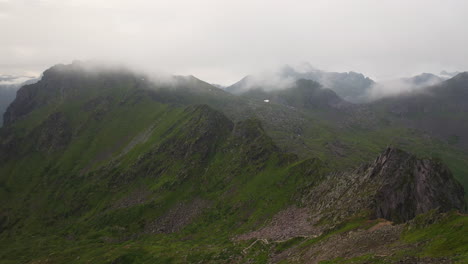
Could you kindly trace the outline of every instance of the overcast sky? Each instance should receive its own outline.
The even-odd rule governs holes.
[[[122,62],[149,71],[162,71],[179,74],[191,74],[210,82],[225,84],[234,82],[247,74],[282,65],[308,62],[318,68],[333,71],[357,71],[376,79],[384,79],[414,74],[422,71],[438,73],[442,70],[468,70],[468,0],[311,0],[306,1],[242,0],[194,0],[190,1],[174,0],[167,1],[115,0],[0,0],[0,74],[38,74],[56,63],[69,63],[73,60],[101,60]]]

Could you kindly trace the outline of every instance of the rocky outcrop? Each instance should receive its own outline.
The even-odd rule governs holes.
[[[16,99],[11,103],[4,114],[3,118],[5,127],[12,123],[20,117],[32,111],[36,106],[38,104],[35,99],[38,89],[35,89],[37,85],[33,84],[34,85],[27,85],[23,87],[17,91]]]
[[[438,161],[427,159],[419,159],[413,155],[394,148],[387,148],[374,162],[364,165],[353,171],[329,174],[323,177],[317,177],[317,172],[308,176],[307,168],[314,168],[313,163],[305,163],[294,167],[291,173],[304,175],[311,180],[311,184],[302,191],[301,208],[291,207],[277,213],[267,225],[259,229],[241,235],[236,238],[245,241],[252,238],[284,241],[296,237],[316,237],[345,223],[351,219],[365,219],[381,221],[390,224],[407,222],[416,216],[430,211],[445,212],[455,209],[462,211],[466,209],[463,187],[454,179],[449,169]]]
[[[427,212],[433,209],[437,209],[441,211],[447,211],[453,209],[465,209],[464,196],[463,187],[455,180],[447,167],[438,161],[427,159],[418,159],[412,155],[397,149],[393,149],[389,148],[381,155],[377,159],[371,167],[369,171],[371,179],[378,177],[382,183],[375,196],[375,206],[374,211],[375,217],[388,219],[397,222],[404,222],[413,218],[417,215]]]
[[[327,177],[319,184],[307,190],[303,201],[311,207],[316,221],[325,219],[335,222],[359,213],[366,213],[372,218],[384,218],[394,222],[405,222],[413,218],[417,215],[435,209],[445,212],[452,209],[465,210],[464,193],[463,187],[455,180],[447,167],[438,161],[430,159],[419,159],[415,156],[395,148],[387,148],[373,163],[364,165],[354,171],[332,174]]]

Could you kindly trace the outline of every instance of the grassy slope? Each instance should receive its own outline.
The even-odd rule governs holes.
[[[19,220],[18,224],[2,234],[2,241],[8,245],[3,247],[2,258],[3,262],[34,259],[53,259],[58,262],[76,260],[73,252],[91,252],[81,255],[79,263],[91,259],[98,262],[109,260],[125,252],[116,251],[112,254],[100,254],[115,248],[116,244],[103,245],[104,238],[124,239],[136,233],[143,237],[134,243],[142,243],[148,240],[164,248],[168,258],[178,256],[167,248],[168,241],[177,240],[184,234],[151,236],[143,234],[141,223],[148,222],[167,211],[171,206],[179,202],[199,197],[213,202],[211,210],[202,216],[198,223],[187,228],[186,234],[196,234],[195,242],[186,245],[182,242],[172,243],[187,249],[197,244],[204,245],[207,240],[216,245],[213,249],[203,247],[203,258],[210,252],[216,252],[226,244],[233,246],[229,238],[234,234],[264,221],[286,205],[300,180],[301,175],[287,175],[287,165],[279,165],[291,159],[275,151],[271,141],[261,133],[253,142],[247,143],[234,138],[223,143],[229,152],[214,152],[204,175],[194,175],[186,181],[177,181],[177,172],[185,165],[167,161],[166,173],[155,179],[140,177],[127,184],[108,190],[114,171],[127,171],[144,154],[165,143],[182,137],[192,125],[191,121],[198,113],[188,113],[181,108],[156,103],[148,99],[139,100],[137,105],[129,103],[106,111],[102,117],[106,122],[93,119],[93,113],[86,114],[80,109],[91,96],[80,102],[64,103],[52,111],[50,105],[40,109],[18,123],[14,128],[26,135],[52,112],[58,109],[67,115],[75,131],[80,130],[65,151],[46,153],[33,151],[21,159],[12,160],[1,168],[3,190],[1,196],[10,202],[3,207],[9,216]],[[111,204],[143,185],[151,190],[154,200],[128,208],[109,210]],[[138,138],[142,131],[150,131],[144,144],[138,144],[122,157],[118,156],[133,139]],[[251,153],[262,152],[262,148],[266,148],[266,158],[257,164],[252,160],[244,160]],[[118,165],[109,172],[100,166],[117,157]],[[258,124],[254,121],[243,123],[247,131],[257,129]],[[26,140],[22,148],[30,148],[33,143]],[[138,258],[144,258],[144,250],[139,248]],[[234,232],[229,228],[235,224],[240,228]],[[164,162],[166,156],[152,158]],[[113,94],[115,102],[121,101],[117,94]],[[239,150],[234,145],[240,144],[244,148]],[[56,257],[47,257],[55,251]],[[77,236],[72,241],[66,238]],[[16,242],[11,244],[12,235]]]
[[[251,242],[232,242],[232,237],[263,224],[274,214],[289,204],[294,203],[293,196],[297,189],[315,180],[291,169],[298,162],[272,149],[272,142],[263,136],[243,142],[230,135],[220,142],[218,151],[211,152],[207,160],[202,160],[195,155],[189,160],[196,165],[191,177],[181,179],[180,171],[186,169],[186,164],[170,160],[172,154],[164,152],[152,157],[153,163],[165,164],[164,173],[155,177],[141,177],[131,170],[142,156],[163,145],[191,135],[188,130],[194,119],[203,121],[198,112],[188,112],[182,107],[135,94],[131,83],[121,83],[120,87],[98,93],[91,92],[78,100],[49,104],[35,111],[14,125],[17,134],[26,136],[53,112],[60,111],[65,114],[76,132],[70,145],[63,151],[44,153],[33,151],[0,167],[0,198],[5,202],[1,208],[8,217],[20,221],[0,236],[0,263],[28,262],[34,260],[40,263],[109,263],[117,259],[122,263],[181,263],[207,261],[215,263],[252,259],[257,263],[266,263],[270,248],[259,244],[245,256],[240,252]],[[374,157],[387,144],[406,137],[407,142],[395,143],[420,154],[435,153],[448,162],[458,178],[467,170],[461,154],[441,143],[431,144],[406,130],[395,128],[372,131],[359,128],[342,130],[309,115],[303,136],[309,155],[317,156],[329,163],[328,167],[317,161],[315,170],[317,177],[327,171],[351,166]],[[209,200],[209,207],[190,224],[179,232],[168,234],[149,234],[144,232],[144,225],[165,214],[175,205],[195,199]],[[440,236],[444,237],[455,236],[456,243],[463,242],[460,234],[450,229],[451,223],[408,231],[402,239],[411,243]],[[151,199],[128,208],[114,208],[115,203],[142,188],[149,191]],[[336,140],[343,141],[354,155],[338,158],[324,148],[324,143]],[[83,111],[83,105],[93,99],[111,95],[113,104],[99,107],[90,112]],[[113,186],[115,175],[127,172],[134,177],[132,181],[122,181]],[[269,155],[255,163],[257,155],[245,161],[249,154],[264,150]],[[441,255],[451,256],[460,251],[459,245],[452,248],[445,248]],[[453,216],[454,226],[466,222],[466,216]],[[335,232],[345,232],[357,227],[353,221]],[[22,147],[26,150],[31,149],[35,142],[27,138]],[[256,130],[257,124],[246,122],[246,130]],[[286,138],[271,131],[273,137]],[[426,252],[434,252],[429,243]],[[435,250],[441,247],[435,242]],[[311,244],[315,241],[304,241]]]
[[[301,121],[297,122],[301,128],[298,136],[287,128],[295,126],[294,122],[285,128],[273,121],[269,120],[263,112],[278,112],[275,107],[280,108],[280,105],[270,105],[268,110],[258,109],[262,116],[258,116],[265,124],[268,133],[281,148],[291,151],[304,158],[311,157],[318,157],[336,170],[348,169],[372,160],[384,149],[389,146],[394,146],[422,157],[438,158],[450,168],[454,176],[464,187],[468,193],[468,153],[453,145],[433,137],[426,136],[422,132],[404,127],[395,123],[390,124],[384,123],[373,126],[369,128],[355,125],[337,125],[336,121],[324,119],[327,114],[318,111],[290,112],[300,116]],[[343,155],[335,154],[329,145],[339,141],[339,146],[343,151]],[[468,202],[468,194],[466,198]]]

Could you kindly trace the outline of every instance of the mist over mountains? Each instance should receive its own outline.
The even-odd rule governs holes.
[[[468,73],[464,72],[447,79],[428,74],[402,79],[410,89],[362,101],[378,84],[362,74],[326,72],[309,67],[298,69],[283,67],[279,74],[247,77],[229,87],[217,87],[193,76],[151,74],[125,67],[76,61],[71,64],[58,64],[46,70],[37,82],[22,85],[4,113],[4,125],[0,130],[0,198],[5,202],[0,205],[0,263],[53,261],[59,263],[259,263],[321,263],[325,261],[364,263],[447,263],[466,260],[468,167]],[[439,242],[450,241],[450,248]]]
[[[374,81],[367,77],[361,74],[353,72],[343,73],[331,72],[327,72],[316,69],[309,64],[305,63],[295,68],[291,66],[287,65],[276,71],[262,74],[258,76],[254,75],[248,76],[233,85],[226,87],[226,91],[239,94],[251,89],[278,90],[290,88],[294,82],[301,79],[310,80],[320,83],[323,87],[331,89],[344,99],[352,102],[356,102],[364,100],[363,98],[369,89],[374,85]]]
[[[352,103],[366,103],[377,100],[384,97],[404,94],[416,90],[424,89],[426,87],[441,83],[441,82],[450,78],[450,74],[443,71],[441,76],[429,73],[422,73],[415,76],[377,82],[362,74],[351,71],[342,73],[336,72],[328,72],[317,69],[307,63],[303,63],[297,66],[291,66],[287,65],[277,70],[262,73],[255,75],[248,75],[236,83],[223,88],[225,90],[235,94],[242,94],[250,90],[262,90],[267,91],[288,89],[292,87],[295,81],[302,79],[311,80],[320,84],[323,88],[327,88],[332,90],[343,99]]]
[[[468,1],[464,0],[312,0],[279,1],[257,0],[115,0],[0,0],[0,264],[374,264],[468,264],[468,45]]]
[[[328,95],[336,97],[331,104],[345,106],[347,102],[355,104],[367,104],[387,97],[402,96],[424,91],[429,87],[439,84],[460,72],[449,73],[443,70],[440,75],[428,73],[423,73],[415,76],[377,82],[361,73],[351,72],[329,72],[317,69],[308,63],[302,63],[294,66],[286,65],[275,70],[265,71],[258,74],[249,75],[229,86],[225,86],[217,84],[209,84],[192,76],[178,76],[160,72],[151,73],[133,69],[122,64],[115,64],[95,61],[89,62],[75,61],[70,65],[78,70],[94,74],[101,72],[126,72],[139,75],[142,80],[167,87],[178,87],[183,83],[187,84],[194,80],[202,81],[206,87],[211,86],[224,90],[235,95],[276,102],[280,101],[285,102],[285,94],[295,94],[295,91],[286,91],[290,89],[297,90],[297,86],[303,86],[306,82],[300,80],[311,80],[308,84],[309,88],[304,90],[304,92],[320,91],[329,89],[337,95]],[[22,86],[36,82],[39,78],[20,76],[2,75],[0,83],[0,92],[2,96],[0,107],[3,120],[3,114],[7,107],[13,100],[17,90]],[[315,95],[311,97],[319,103],[320,96]],[[61,65],[53,68],[60,69]],[[188,86],[197,87],[197,84]],[[325,100],[321,103],[329,101]]]

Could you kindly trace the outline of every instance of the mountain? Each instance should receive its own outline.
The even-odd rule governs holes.
[[[443,77],[450,78],[455,76],[459,74],[460,72],[457,71],[453,72],[449,72],[444,70],[440,72],[440,75]]]
[[[211,83],[211,85],[217,88],[221,89],[225,89],[226,87],[226,86],[218,84]]]
[[[403,245],[399,238],[405,236],[405,230],[411,229],[415,221],[420,221],[424,218],[431,222],[432,212],[430,208],[438,208],[442,211],[450,210],[454,206],[463,210],[466,206],[463,199],[463,191],[461,185],[452,181],[452,176],[445,166],[436,161],[428,159],[419,159],[398,149],[388,148],[374,161],[351,171],[328,174],[319,181],[314,182],[301,190],[299,207],[292,206],[276,214],[271,222],[257,230],[241,235],[242,240],[255,238],[259,241],[293,241],[286,248],[282,247],[270,256],[275,262],[287,261],[294,258],[298,263],[316,263],[331,259],[345,259],[351,262],[350,256],[360,263],[355,248],[362,248],[373,257],[365,258],[364,264],[378,262],[376,255],[387,256],[394,254]],[[353,219],[354,223],[346,225],[340,224],[345,219]],[[364,228],[366,219],[381,219],[379,220],[370,220],[370,226]],[[336,236],[336,238],[322,240],[324,236]],[[433,261],[429,258],[425,261],[437,263],[443,259]],[[420,218],[411,221],[418,213]],[[409,222],[406,226],[399,224],[404,222]],[[391,258],[384,260],[393,263]]]
[[[319,216],[334,219],[347,217],[351,214],[367,209],[371,216],[375,218],[383,218],[396,223],[401,223],[413,219],[416,215],[425,213],[437,207],[440,211],[448,211],[454,208],[464,210],[463,189],[459,183],[454,182],[449,169],[439,162],[429,159],[419,159],[412,155],[398,149],[387,148],[373,163],[366,164],[351,172],[340,173],[330,175],[328,179],[318,186],[308,191],[304,199],[315,208],[314,212]],[[360,197],[358,201],[353,198]]]
[[[429,73],[424,73],[408,78],[403,78],[402,81],[407,84],[412,88],[410,89],[420,88],[434,85],[438,84],[447,79],[447,78],[442,77]]]
[[[376,82],[360,73],[352,72],[345,72],[341,73],[337,72],[329,72],[317,70],[313,71],[299,72],[290,67],[285,67],[282,72],[282,76],[291,76],[297,79],[306,79],[313,80],[332,90],[345,100],[353,103],[360,102],[364,99],[368,91]]]
[[[3,114],[8,106],[15,98],[17,89],[8,87],[9,88],[3,87],[5,86],[0,86],[0,112],[1,114],[0,121],[3,125]]]
[[[466,118],[468,111],[468,106],[465,101],[468,100],[468,72],[458,74],[454,77],[439,84],[426,88],[422,90],[383,99],[374,103],[374,108],[383,108],[389,114],[388,118],[396,122],[404,123],[406,126],[428,132],[432,135],[447,141],[451,144],[461,145],[464,149],[468,149],[468,141],[464,136],[468,131],[468,121]]]
[[[350,72],[341,73],[335,72],[327,72],[308,67],[302,70],[298,70],[290,66],[285,66],[277,72],[266,78],[262,76],[247,76],[238,82],[226,88],[225,90],[235,94],[239,94],[251,89],[261,88],[265,90],[275,90],[288,88],[288,84],[300,79],[311,80],[319,83],[324,87],[332,90],[345,100],[354,103],[361,102],[365,99],[370,88],[375,84],[374,81],[360,73]]]
[[[76,62],[70,65],[57,65],[45,71],[39,82],[21,87],[5,114],[5,126],[0,129],[0,224],[0,263],[287,263],[291,261],[302,263],[318,263],[324,261],[366,263],[413,263],[417,261],[435,263],[466,260],[466,205],[463,188],[467,176],[466,154],[453,145],[423,136],[396,123],[380,122],[388,113],[377,113],[360,121],[353,115],[373,108],[372,104],[363,109],[348,105],[335,93],[310,80],[296,80],[290,90],[267,93],[271,101],[265,102],[264,94],[252,98],[233,95],[191,76],[173,76],[155,80],[149,76],[118,68],[94,68],[90,72],[88,65]],[[343,113],[341,118],[330,118]]]
[[[33,83],[37,81],[37,79],[28,77],[19,76],[1,75],[0,78],[0,124],[3,124],[3,115],[6,109],[11,102],[15,99],[16,93],[19,88],[24,85]]]
[[[312,109],[343,108],[350,104],[343,100],[333,91],[329,89],[325,89],[318,83],[314,81],[304,79],[296,80],[289,89],[266,91],[259,88],[249,90],[242,94],[244,97],[259,99],[292,107],[306,109]]]

